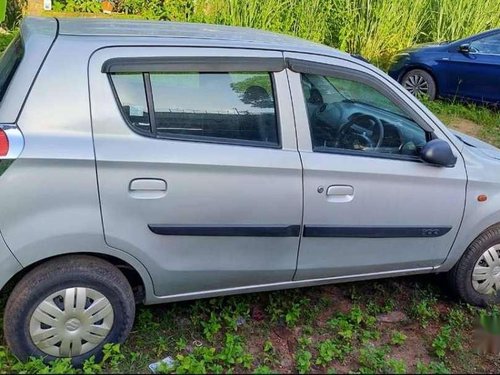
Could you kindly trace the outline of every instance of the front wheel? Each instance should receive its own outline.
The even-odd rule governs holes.
[[[473,305],[482,306],[500,303],[500,225],[496,225],[488,229],[479,236],[469,247],[460,260],[450,272],[449,277],[452,285],[462,299],[466,302]]]
[[[132,328],[135,312],[135,304],[133,292],[125,276],[113,265],[103,260],[88,256],[65,256],[47,262],[31,270],[14,288],[7,302],[4,318],[4,335],[8,345],[16,357],[24,361],[31,356],[44,358],[49,361],[59,358],[70,358],[75,366],[81,366],[85,360],[94,355],[98,360],[102,354],[102,348],[107,343],[123,343]]]
[[[423,70],[419,69],[414,69],[406,73],[401,80],[401,83],[405,89],[406,89],[412,94],[417,97],[422,96],[427,96],[431,101],[435,99],[437,95],[437,91],[436,84],[432,76],[427,72]]]

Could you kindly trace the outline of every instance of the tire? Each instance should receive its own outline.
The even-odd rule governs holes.
[[[470,304],[483,307],[488,305],[500,303],[500,258],[496,262],[492,262],[492,266],[487,266],[492,271],[487,273],[490,277],[497,278],[499,283],[495,294],[486,294],[478,292],[475,288],[480,288],[486,280],[478,279],[481,280],[477,282],[475,287],[473,283],[473,271],[477,264],[480,267],[487,265],[486,261],[483,256],[488,250],[493,251],[500,256],[500,224],[489,228],[478,237],[474,241],[468,248],[460,260],[448,274],[450,283],[454,290],[461,299]],[[494,260],[491,257],[490,261]]]
[[[43,263],[26,274],[14,288],[7,302],[4,317],[4,335],[7,343],[13,354],[23,362],[31,356],[43,357],[47,363],[59,357],[70,357],[74,366],[79,367],[87,359],[94,355],[97,361],[102,358],[102,348],[107,343],[123,343],[129,334],[133,324],[135,312],[134,296],[130,285],[124,275],[112,264],[101,259],[89,256],[63,256]],[[58,350],[57,343],[51,346],[49,340],[56,341],[60,338],[43,331],[48,337],[35,344],[39,332],[49,328],[53,331],[57,330],[58,335],[71,338],[61,342]],[[43,308],[51,314],[42,313],[43,317],[39,321],[41,303],[52,306],[50,310]],[[40,345],[50,345],[48,349],[40,349]],[[93,333],[89,333],[87,323],[91,325]],[[53,298],[60,291],[67,292]],[[48,318],[51,325],[44,323]],[[79,320],[70,315],[78,315]],[[64,355],[69,347],[69,355]],[[65,301],[70,301],[65,308]],[[54,306],[61,310],[54,311]],[[98,322],[92,322],[102,317]],[[60,351],[55,355],[53,351]],[[70,345],[65,344],[69,341]]]
[[[415,96],[423,95],[427,96],[430,100],[434,100],[437,96],[437,88],[436,83],[433,77],[427,72],[423,70],[419,69],[413,69],[404,74],[401,80],[401,83],[405,89],[406,89]]]

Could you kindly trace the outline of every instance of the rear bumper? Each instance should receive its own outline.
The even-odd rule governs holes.
[[[4,287],[7,282],[17,273],[22,270],[22,266],[20,264],[12,254],[5,243],[0,232],[0,291]]]

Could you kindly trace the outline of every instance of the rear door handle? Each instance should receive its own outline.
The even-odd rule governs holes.
[[[354,196],[354,187],[349,185],[332,185],[328,187],[326,194],[328,202],[336,202],[340,203],[349,202],[353,200]]]
[[[129,193],[133,198],[140,199],[155,199],[160,198],[166,195],[167,189],[167,183],[164,179],[149,178],[133,179],[129,185]]]

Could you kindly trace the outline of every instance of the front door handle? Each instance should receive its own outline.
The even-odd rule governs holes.
[[[166,195],[167,189],[167,183],[164,179],[149,178],[133,179],[129,185],[129,193],[133,198],[140,199],[155,199],[160,198]]]
[[[352,201],[354,197],[354,187],[349,185],[332,185],[328,187],[326,194],[328,202],[334,202],[343,203]]]

